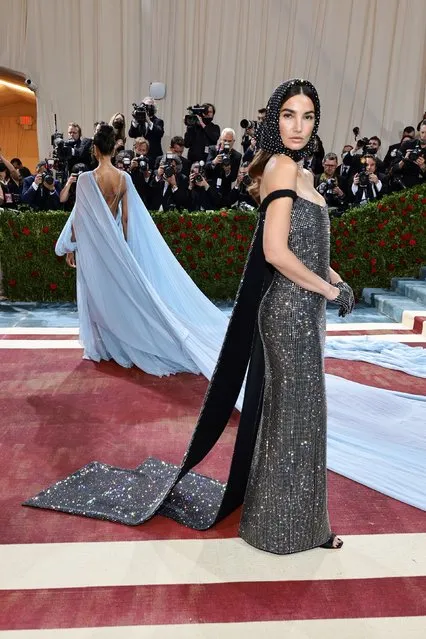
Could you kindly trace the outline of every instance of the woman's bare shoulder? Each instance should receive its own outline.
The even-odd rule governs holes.
[[[277,189],[289,188],[295,190],[298,166],[294,160],[285,155],[275,155],[270,159],[265,168],[262,178],[262,191],[268,192]]]

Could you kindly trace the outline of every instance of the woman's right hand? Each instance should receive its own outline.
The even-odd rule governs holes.
[[[329,290],[328,291],[326,295],[326,299],[329,301],[333,301],[339,296],[340,292],[339,288],[337,286],[333,285],[330,284]]]

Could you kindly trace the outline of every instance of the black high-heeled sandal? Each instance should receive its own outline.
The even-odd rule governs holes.
[[[334,532],[330,537],[325,543],[320,546],[321,548],[332,549],[340,549],[343,545],[343,540],[339,539],[337,545],[334,545],[334,542],[337,536]]]

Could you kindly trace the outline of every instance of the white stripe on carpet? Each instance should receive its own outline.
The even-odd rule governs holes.
[[[285,556],[278,556],[254,549],[240,539],[172,540],[128,542],[60,543],[5,545],[0,546],[0,589],[72,588],[94,586],[210,583],[297,580],[349,579],[420,576],[426,574],[426,534],[410,534],[345,535],[343,548],[338,551],[317,549]]]
[[[4,631],[0,632],[0,639],[219,639],[262,639],[266,637],[272,639],[425,639],[426,617],[418,616],[416,617],[397,617],[284,621],[238,623],[157,625],[145,626],[128,626],[61,629]]]

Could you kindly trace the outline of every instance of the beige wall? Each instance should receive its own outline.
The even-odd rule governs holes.
[[[292,76],[310,79],[318,89],[322,104],[321,134],[326,149],[339,152],[344,143],[352,140],[352,127],[358,124],[363,135],[378,134],[386,144],[396,141],[405,124],[417,124],[424,109],[426,69],[426,0],[2,0],[2,14],[8,18],[0,23],[0,65],[28,75],[38,84],[38,128],[41,155],[48,153],[54,113],[58,113],[59,129],[64,131],[69,120],[81,122],[85,135],[91,135],[93,121],[108,118],[117,110],[129,115],[131,103],[147,94],[150,81],[159,80],[167,83],[167,97],[159,106],[160,115],[165,121],[167,137],[184,132],[182,119],[187,106],[198,101],[213,101],[217,108],[216,121],[222,126],[233,126],[240,140],[239,119],[255,116],[257,108],[263,106],[276,85]]]

